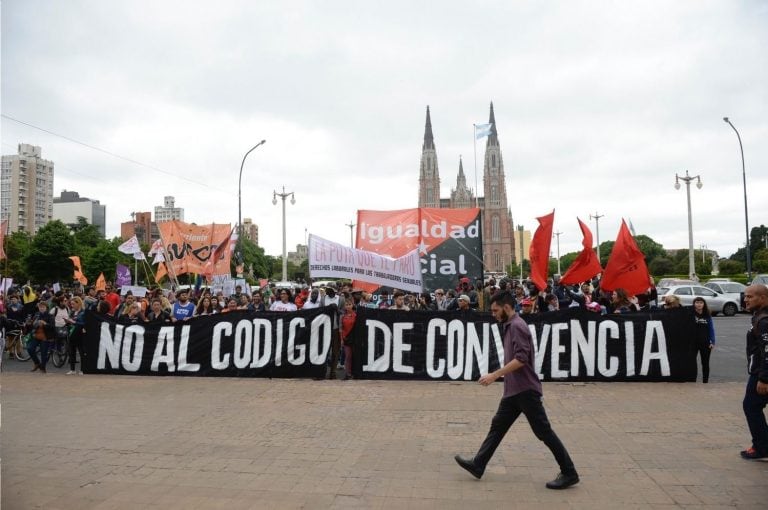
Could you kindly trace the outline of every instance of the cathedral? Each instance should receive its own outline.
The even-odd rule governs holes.
[[[484,196],[476,197],[472,189],[468,187],[461,159],[460,158],[456,187],[451,189],[450,197],[440,198],[440,178],[429,107],[427,107],[425,129],[420,168],[418,207],[431,208],[468,208],[478,206],[481,211],[484,267],[484,272],[505,273],[515,257],[513,224],[511,211],[508,206],[503,162],[497,132],[493,106],[491,102],[489,122],[491,126],[491,134],[487,137],[483,167],[483,182]]]

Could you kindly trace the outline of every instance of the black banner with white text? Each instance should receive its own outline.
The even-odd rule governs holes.
[[[336,313],[336,306],[290,313],[282,312],[266,312],[256,313],[240,311],[198,317],[174,323],[143,323],[130,325],[117,323],[111,318],[88,312],[86,319],[85,351],[83,368],[86,373],[251,377],[324,377],[331,347],[332,327],[332,314]]]
[[[696,381],[696,352],[694,348],[694,322],[690,309],[620,315],[602,315],[576,309],[524,316],[532,333],[536,354],[534,370],[543,381]],[[477,380],[481,375],[498,369],[503,363],[503,340],[500,327],[489,314],[473,312],[430,312],[365,309],[358,311],[354,333],[353,373],[359,379],[402,379]]]
[[[119,324],[111,318],[88,312],[87,317],[83,368],[86,373],[250,377],[324,377],[331,349],[333,307],[297,312],[235,312],[198,317],[175,323]],[[536,373],[545,381],[695,381],[697,372],[693,317],[690,309],[606,316],[575,309],[533,315],[526,318],[534,340]],[[499,326],[488,313],[438,312],[359,309],[355,326],[350,337],[353,348],[353,374],[359,379],[477,380],[481,375],[497,369],[503,362],[503,339]]]

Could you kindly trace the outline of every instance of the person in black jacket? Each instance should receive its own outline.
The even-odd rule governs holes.
[[[757,459],[768,458],[768,423],[764,414],[764,410],[768,404],[768,287],[759,284],[750,286],[745,289],[745,303],[747,310],[753,313],[752,326],[747,335],[747,354],[749,366],[749,377],[746,388],[743,403],[743,409],[752,439],[752,446],[740,452],[741,456],[746,459]]]
[[[41,300],[37,302],[38,312],[33,316],[32,323],[32,338],[29,343],[27,349],[33,361],[34,365],[32,372],[39,371],[45,375],[49,348],[54,338],[55,333],[54,326],[54,319],[48,310],[48,302]],[[38,346],[40,350],[40,359],[37,355]]]

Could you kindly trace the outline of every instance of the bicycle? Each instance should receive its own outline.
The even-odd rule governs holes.
[[[48,358],[56,368],[61,368],[67,362],[69,355],[69,343],[68,338],[69,328],[59,328],[54,336],[54,340],[49,342],[48,353]],[[33,333],[30,331],[24,338],[24,346],[28,345]],[[40,347],[39,346],[34,350],[39,360],[40,358]],[[25,347],[24,352],[29,360],[31,358]]]
[[[27,325],[21,322],[9,319],[8,321],[12,326],[13,329],[5,331],[6,349],[9,354],[9,359],[12,355],[19,361],[28,361],[31,357],[26,349],[29,333],[27,330]]]

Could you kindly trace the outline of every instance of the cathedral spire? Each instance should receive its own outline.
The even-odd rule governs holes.
[[[434,139],[432,129],[431,119],[429,106],[427,106],[426,115],[426,121],[424,139],[423,145],[423,149],[434,149]]]
[[[490,105],[490,109],[489,122],[492,126],[491,127],[491,133],[488,138],[488,145],[499,145],[498,140],[496,125],[493,103],[491,101]]]

